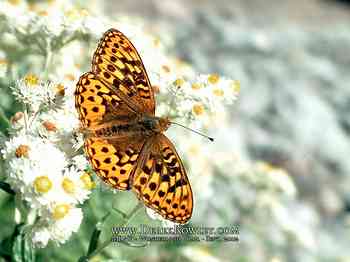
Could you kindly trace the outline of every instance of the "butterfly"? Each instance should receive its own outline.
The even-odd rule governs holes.
[[[91,71],[83,74],[76,85],[75,98],[75,104],[81,124],[81,130],[84,135],[84,150],[93,169],[102,180],[114,188],[121,190],[132,190],[143,203],[166,219],[178,223],[184,224],[191,218],[193,207],[193,197],[191,187],[183,164],[173,144],[163,133],[167,130],[171,123],[169,119],[155,116],[155,102],[154,93],[141,58],[133,45],[125,35],[116,29],[110,29],[103,35],[93,56]]]

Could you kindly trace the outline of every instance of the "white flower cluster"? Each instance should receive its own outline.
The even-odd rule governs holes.
[[[3,25],[0,29],[4,36],[0,44],[0,69],[4,67],[4,72],[10,72],[7,83],[16,82],[10,86],[12,94],[23,107],[23,111],[15,114],[11,120],[10,136],[3,144],[1,152],[7,168],[6,181],[31,210],[30,214],[36,218],[28,222],[31,226],[30,235],[35,246],[45,247],[50,239],[57,244],[63,243],[79,228],[83,215],[80,205],[88,198],[94,183],[87,171],[88,164],[84,156],[78,151],[82,136],[76,136],[75,130],[80,126],[74,104],[75,83],[91,62],[92,53],[100,36],[111,27],[115,27],[127,35],[136,47],[143,61],[156,94],[157,104],[157,115],[167,115],[173,118],[179,118],[182,123],[189,125],[193,123],[200,127],[204,127],[219,115],[225,115],[224,105],[232,103],[237,97],[239,90],[239,82],[215,74],[198,76],[190,66],[183,62],[168,56],[159,39],[147,34],[142,27],[135,25],[133,21],[121,20],[117,22],[94,16],[85,10],[78,9],[66,1],[50,1],[41,3],[11,0],[0,3],[0,20]],[[10,56],[3,46],[25,51],[23,56]],[[32,73],[22,74],[29,68]],[[151,218],[160,218],[151,214]],[[49,78],[53,81],[42,80]]]
[[[186,64],[177,61],[169,60],[168,62],[159,73],[161,77],[158,79],[159,87],[159,94],[158,101],[163,102],[157,109],[158,114],[163,115],[170,115],[171,117],[180,119],[189,125],[193,125],[197,128],[207,127],[211,123],[215,122],[226,115],[225,105],[232,104],[236,99],[240,90],[240,81],[228,79],[217,74],[212,74],[208,75],[202,74],[198,75]],[[171,67],[173,71],[163,72],[165,67],[169,71]],[[153,81],[158,87],[157,80]]]
[[[7,166],[7,177],[6,181],[17,194],[24,200],[29,207],[38,217],[32,227],[32,238],[34,245],[42,247],[46,246],[49,239],[59,243],[64,243],[72,233],[77,231],[82,219],[82,212],[78,205],[84,202],[88,197],[94,184],[89,174],[84,171],[87,167],[87,162],[84,156],[75,153],[74,146],[74,130],[78,124],[75,109],[70,107],[72,96],[64,95],[66,89],[59,84],[45,83],[31,74],[18,81],[12,89],[16,98],[26,106],[24,112],[19,112],[12,118],[11,137],[8,141],[5,141],[1,152]]]
[[[55,97],[59,93],[55,89],[52,83],[45,83],[39,80],[36,76],[32,74],[28,74],[25,78],[18,80],[15,87],[11,87],[14,95],[18,101],[22,102],[26,105],[31,106],[34,112],[38,111],[39,106],[46,104],[46,105],[50,103]]]
[[[166,91],[166,97],[169,101],[169,92],[174,96],[170,111],[170,115],[173,117],[187,120],[187,124],[194,122],[197,128],[208,125],[210,123],[223,117],[222,115],[227,111],[224,107],[225,105],[233,103],[237,97],[240,89],[240,84],[237,80],[233,80],[221,77],[217,74],[212,74],[208,75],[195,75],[191,77],[187,76],[182,76],[166,86],[170,89]]]
[[[44,1],[41,3],[34,1],[11,0],[7,1],[5,0],[0,3],[0,18],[5,20],[5,25],[7,25],[12,32],[22,33],[23,36],[30,35],[33,37],[46,34],[46,36],[55,37],[59,38],[68,33],[72,35],[78,32],[87,33],[94,32],[98,35],[102,33],[104,28],[103,23],[103,19],[98,19],[90,15],[86,9],[79,9],[74,6],[71,1]]]

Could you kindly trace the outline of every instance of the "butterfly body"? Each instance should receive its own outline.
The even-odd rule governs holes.
[[[116,29],[110,29],[103,36],[93,57],[92,70],[82,75],[77,84],[75,94],[75,103],[81,123],[81,128],[85,141],[84,146],[85,152],[94,170],[101,179],[114,188],[121,190],[132,190],[145,205],[154,210],[167,219],[179,223],[186,223],[192,215],[193,203],[192,191],[183,164],[173,144],[163,133],[167,130],[171,123],[168,118],[155,116],[155,102],[153,90],[140,57],[135,48],[126,36]]]
[[[94,137],[106,138],[117,137],[128,135],[132,134],[140,136],[149,137],[156,135],[157,133],[161,133],[167,130],[170,125],[170,122],[168,118],[163,118],[151,116],[142,116],[129,123],[121,124],[115,124],[112,122],[100,125],[93,128],[81,128],[81,130],[84,134],[85,138]]]

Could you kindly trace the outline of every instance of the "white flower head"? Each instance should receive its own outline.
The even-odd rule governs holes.
[[[76,151],[73,146],[76,142],[75,143],[76,138],[75,131],[79,126],[79,120],[76,113],[74,106],[73,109],[75,110],[70,109],[63,105],[63,108],[56,110],[51,110],[47,112],[41,113],[37,118],[36,126],[31,128],[33,129],[35,128],[37,133],[42,137],[44,137],[55,143],[58,147],[68,155],[72,155]]]
[[[77,232],[80,226],[83,216],[82,210],[68,204],[60,202],[60,203],[53,204],[50,208],[42,212],[41,218],[35,225],[32,229],[31,233],[32,239],[33,244],[38,247],[45,247],[50,239],[51,240],[58,245],[65,243],[68,240],[72,233]]]
[[[41,31],[46,34],[50,37],[57,37],[61,35],[64,29],[64,25],[63,14],[59,12],[44,13],[44,10],[35,17],[36,20],[35,23],[39,32]]]
[[[84,9],[80,9],[73,7],[65,11],[64,16],[64,23],[67,31],[74,33],[79,31],[86,34],[90,34],[96,37],[101,35],[106,29],[106,20],[102,17],[96,17],[92,16],[88,10]]]
[[[214,106],[218,104],[224,102],[230,104],[237,99],[237,96],[240,90],[240,83],[236,80],[227,79],[226,77],[222,77],[217,74],[211,74],[209,75],[200,75],[193,81],[191,85],[191,89],[186,90],[191,94],[199,97],[207,101],[211,107],[211,108],[215,109]]]
[[[3,15],[7,21],[6,20],[8,26],[13,30],[15,29],[22,33],[26,32],[26,30],[28,27],[33,18],[33,14],[29,12],[28,11],[28,7],[26,2],[24,1],[1,1],[0,4],[0,16]]]
[[[77,204],[82,203],[86,200],[91,192],[91,189],[95,186],[90,176],[82,172],[78,171],[71,167],[72,168],[64,170],[64,175],[60,174],[54,178],[45,176],[36,177],[33,183],[32,190],[29,192],[24,194],[23,198],[27,200],[33,208],[37,208],[39,209],[45,206],[49,206],[58,201],[58,200],[73,205]]]
[[[66,202],[75,203],[83,203],[88,197],[91,192],[90,190],[93,188],[93,182],[91,178],[91,176],[84,172],[79,171],[72,167],[70,169],[66,170],[64,171],[66,171],[63,176],[61,182],[61,188],[63,189],[64,193],[68,195],[71,199]]]
[[[57,204],[52,208],[51,213],[51,218],[55,221],[49,225],[49,230],[51,234],[51,238],[57,243],[63,243],[68,240],[70,236],[73,232],[77,232],[80,226],[83,216],[82,209],[78,208],[65,204]]]
[[[39,109],[40,105],[45,104],[53,103],[53,101],[57,93],[52,82],[44,82],[37,77],[36,75],[32,74],[28,74],[22,79],[17,81],[15,87],[11,87],[14,95],[17,100],[27,105],[31,108],[34,113]]]
[[[89,163],[84,155],[78,155],[72,158],[72,162],[77,169],[78,170],[82,171],[87,169],[89,165]]]
[[[11,186],[12,188],[21,193],[23,198],[28,201],[31,205],[47,204],[55,200],[60,195],[55,195],[53,189],[58,182],[67,163],[64,153],[52,144],[37,137],[24,134],[20,134],[5,142],[4,148],[1,152],[8,166],[8,172],[7,181]]]
[[[38,226],[33,227],[32,230],[30,237],[31,237],[31,240],[34,245],[35,246],[39,248],[43,248],[47,246],[48,242],[51,238],[51,236],[50,232],[48,228],[43,226],[39,226],[39,222],[37,225]]]

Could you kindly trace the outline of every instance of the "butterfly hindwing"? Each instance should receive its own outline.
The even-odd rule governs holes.
[[[167,219],[179,223],[186,223],[190,218],[192,214],[193,204],[193,200],[192,191],[183,165],[173,145],[165,135],[161,134],[157,134],[147,142],[146,148],[150,148],[149,152],[144,159],[138,159],[143,161],[135,173],[133,179],[133,189],[141,200],[149,207]]]
[[[126,137],[111,138],[107,139],[93,138],[86,139],[85,144],[85,151],[94,170],[104,182],[119,190],[130,190],[130,178],[136,169],[138,159],[140,155],[146,138],[130,136]]]
[[[124,100],[134,107],[138,112],[147,113],[154,116],[155,108],[155,103],[153,91],[142,61],[138,53],[135,48],[125,35],[116,29],[110,29],[103,36],[94,55],[92,65],[92,72],[97,75],[100,79],[120,93]]]

